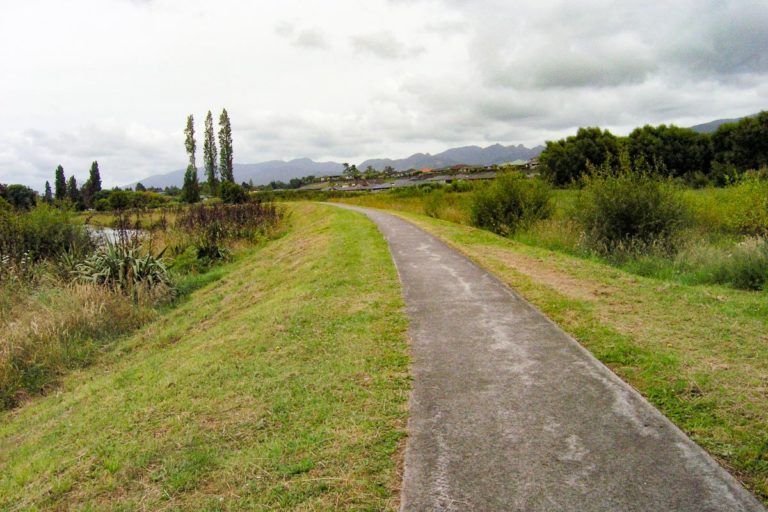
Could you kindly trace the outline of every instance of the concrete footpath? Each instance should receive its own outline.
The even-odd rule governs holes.
[[[762,505],[708,455],[634,391],[548,319],[495,278],[440,241],[406,221],[382,212],[347,207],[364,213],[376,223],[389,244],[401,280],[410,323],[414,377],[402,494],[402,510],[409,511],[730,511],[765,511]]]

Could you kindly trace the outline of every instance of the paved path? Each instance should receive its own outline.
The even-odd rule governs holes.
[[[488,273],[416,226],[386,213],[352,208],[365,213],[376,223],[389,244],[401,280],[410,323],[414,378],[401,507],[406,511],[677,511],[765,511],[753,496],[668,420],[548,319]]]

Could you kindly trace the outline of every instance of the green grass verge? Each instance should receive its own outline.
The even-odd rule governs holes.
[[[768,325],[768,293],[740,291],[720,286],[690,286],[637,276],[598,261],[580,258],[524,244],[473,228],[406,212],[395,213],[440,238],[498,276],[551,318],[621,377],[637,389],[668,417],[746,484],[764,503],[768,504]]]
[[[225,274],[212,283],[190,283],[190,288],[200,287],[174,308],[126,339],[122,340],[94,366],[68,375],[57,392],[0,415],[0,510],[227,510],[316,509],[383,510],[396,508],[399,450],[403,441],[409,383],[405,317],[396,274],[386,245],[372,223],[357,214],[329,207],[292,204],[289,234],[222,268]]]

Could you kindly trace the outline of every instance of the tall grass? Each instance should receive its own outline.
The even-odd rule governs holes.
[[[72,286],[54,280],[35,287],[4,288],[0,293],[6,306],[0,312],[0,409],[15,406],[27,396],[45,392],[59,376],[72,369],[84,366],[91,362],[102,347],[116,336],[129,332],[141,325],[153,316],[153,311],[145,306],[133,304],[129,298],[101,286],[77,284]]]
[[[27,396],[46,391],[66,371],[89,364],[102,348],[115,338],[140,326],[155,315],[154,306],[162,299],[172,297],[175,286],[161,253],[154,252],[153,243],[167,244],[168,240],[181,240],[182,251],[191,244],[199,250],[224,252],[233,240],[254,241],[277,225],[282,215],[272,204],[249,203],[242,205],[197,206],[170,212],[173,221],[169,221],[165,212],[154,212],[147,223],[141,211],[121,212],[111,221],[117,229],[117,239],[98,245],[70,213],[42,206],[29,213],[0,211],[0,409],[15,406]],[[176,266],[176,279],[184,275],[185,266]]]
[[[209,206],[201,204],[192,206],[177,213],[175,227],[190,237],[192,243],[197,249],[198,258],[219,258],[225,256],[225,243],[234,240],[245,240],[252,241],[265,234],[278,223],[282,215],[273,203],[252,202],[244,204],[232,205],[217,204]]]

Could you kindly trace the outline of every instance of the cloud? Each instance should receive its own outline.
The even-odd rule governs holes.
[[[314,28],[305,28],[299,29],[294,25],[285,21],[281,21],[275,28],[275,33],[284,38],[288,39],[293,46],[311,49],[328,49],[330,46],[325,34],[320,29]]]
[[[373,55],[382,59],[391,60],[405,59],[419,55],[425,50],[419,46],[410,46],[403,43],[399,40],[389,31],[380,31],[375,33],[355,35],[351,37],[351,42],[352,46],[356,51]]]
[[[0,182],[20,182],[40,188],[59,163],[83,180],[92,159],[99,160],[108,187],[184,167],[185,158],[181,132],[186,114],[194,113],[201,133],[203,114],[226,107],[233,120],[236,163],[305,157],[355,162],[369,157],[406,156],[413,152],[435,152],[455,145],[502,143],[536,144],[571,133],[579,126],[599,125],[623,134],[643,123],[675,123],[684,126],[718,118],[743,116],[764,109],[768,103],[768,6],[764,0],[683,0],[675,1],[585,0],[573,3],[556,0],[373,0],[363,3],[346,0],[311,3],[294,0],[263,3],[223,0],[214,7],[201,0],[75,0],[67,1],[10,2],[0,23],[0,49],[0,67],[11,80],[0,80],[3,114],[0,119]],[[60,26],[69,27],[67,38],[60,37]]]

